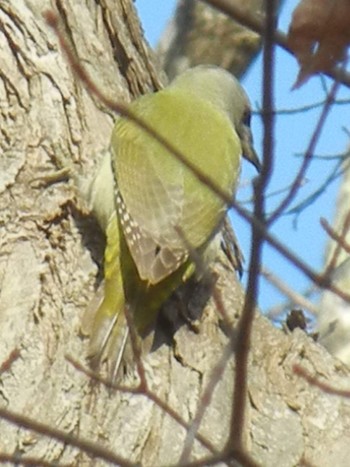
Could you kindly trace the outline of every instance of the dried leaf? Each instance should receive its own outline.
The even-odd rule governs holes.
[[[292,22],[289,29],[288,36],[288,42],[290,47],[296,56],[300,66],[300,71],[296,82],[294,88],[298,87],[302,84],[313,74],[320,72],[326,72],[333,68],[336,63],[344,60],[347,48],[350,42],[350,0],[302,0],[294,11]]]

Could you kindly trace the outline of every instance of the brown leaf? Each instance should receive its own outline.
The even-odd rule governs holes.
[[[298,61],[300,66],[300,71],[296,82],[294,88],[298,87],[302,84],[313,74],[320,72],[327,72],[338,62],[344,60],[347,48],[350,42],[350,0],[302,0],[294,11],[292,22],[289,29],[288,36],[288,42]]]

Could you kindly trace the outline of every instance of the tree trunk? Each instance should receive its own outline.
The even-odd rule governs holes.
[[[110,389],[79,371],[66,359],[67,355],[87,366],[87,340],[80,332],[82,316],[98,284],[103,253],[103,237],[92,218],[79,209],[73,184],[66,180],[47,186],[37,180],[54,172],[57,150],[65,152],[84,176],[92,172],[101,152],[108,148],[114,115],[85,89],[80,79],[74,75],[58,45],[58,39],[41,16],[52,5],[47,0],[0,0],[0,53],[1,141],[0,201],[1,243],[0,268],[0,361],[2,365],[0,401],[0,460],[10,456],[14,464],[29,456],[41,461],[82,466],[137,463],[147,466],[166,465],[178,462],[185,445],[190,452],[187,461],[221,452],[227,441],[233,401],[234,357],[230,350],[228,336],[234,332],[244,299],[242,288],[223,256],[212,267],[218,278],[214,295],[204,309],[197,333],[183,324],[176,333],[172,345],[161,345],[143,358],[149,388],[143,395],[135,392],[138,373],[135,364],[130,364],[122,379],[123,390]],[[302,465],[303,459],[313,465],[346,466],[350,455],[349,434],[350,414],[348,400],[327,395],[294,374],[293,365],[297,363],[336,386],[342,386],[348,372],[301,331],[287,335],[257,314],[254,324],[248,379],[249,394],[245,424],[246,449],[257,462],[268,467]],[[85,2],[66,0],[55,3],[72,48],[92,79],[105,94],[122,102],[159,86],[159,78],[146,45],[131,0]],[[191,423],[199,410],[205,412],[198,431]],[[220,314],[220,310],[226,313],[230,322]],[[196,440],[191,446],[191,433]]]

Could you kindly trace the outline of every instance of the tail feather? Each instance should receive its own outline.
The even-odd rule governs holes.
[[[97,369],[106,358],[113,368],[112,374],[115,379],[118,372],[124,351],[128,333],[128,328],[124,312],[125,300],[121,268],[120,249],[120,238],[118,220],[115,214],[110,218],[106,231],[107,243],[105,253],[105,279],[92,303],[86,313],[87,316],[85,322],[91,321],[88,333],[90,337],[89,349],[88,353],[92,368]]]

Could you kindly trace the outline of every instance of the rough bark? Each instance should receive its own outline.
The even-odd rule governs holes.
[[[167,27],[157,48],[157,54],[161,65],[167,73],[169,77],[173,77],[180,72],[190,67],[204,63],[217,65],[229,70],[238,78],[243,74],[260,49],[261,45],[261,39],[259,35],[241,25],[209,5],[195,0],[180,0],[177,5],[176,12]],[[249,14],[253,13],[262,19],[264,8],[263,0],[248,0],[244,4],[239,0],[233,0],[233,4]]]
[[[0,0],[0,66],[1,125],[0,221],[1,225],[0,264],[0,363],[17,354],[10,367],[2,367],[0,401],[0,455],[32,456],[50,462],[74,465],[107,465],[113,458],[109,452],[100,452],[98,447],[106,447],[119,456],[119,463],[127,465],[127,460],[147,466],[177,463],[183,447],[186,431],[173,416],[146,396],[108,389],[75,369],[65,358],[67,354],[86,364],[87,341],[80,333],[81,318],[97,284],[103,248],[103,238],[92,219],[78,210],[73,185],[65,180],[48,186],[36,182],[37,178],[55,171],[55,147],[65,151],[83,174],[88,174],[109,142],[114,116],[88,93],[73,74],[57,44],[57,38],[44,22],[41,14],[51,6],[47,0]],[[260,464],[272,467],[301,465],[304,459],[313,465],[346,466],[350,453],[348,438],[350,419],[350,405],[347,399],[328,396],[293,374],[293,365],[298,362],[311,372],[339,387],[343,386],[348,370],[335,363],[326,352],[299,330],[288,336],[257,314],[254,326],[249,372],[249,395],[245,431],[247,449]],[[219,279],[216,288],[224,303],[223,308],[230,318],[232,328],[223,325],[218,299],[211,299],[203,314],[197,334],[184,325],[178,329],[172,345],[162,345],[144,358],[150,389],[188,423],[200,408],[206,411],[199,431],[203,438],[194,442],[191,459],[221,450],[226,442],[231,413],[234,363],[232,354],[221,366],[222,376],[212,374],[228,345],[227,333],[233,332],[245,297],[235,275],[222,258],[214,267]],[[78,2],[65,0],[56,4],[72,47],[94,81],[110,96],[123,100],[160,85],[147,48],[140,35],[139,22],[129,1]],[[6,421],[4,408],[68,434],[72,439],[62,443],[57,433],[39,434],[34,425],[29,430]],[[122,380],[123,385],[135,388],[136,368],[130,364]],[[209,382],[215,388],[212,399],[202,399]],[[96,444],[82,444],[81,439],[89,440]]]

